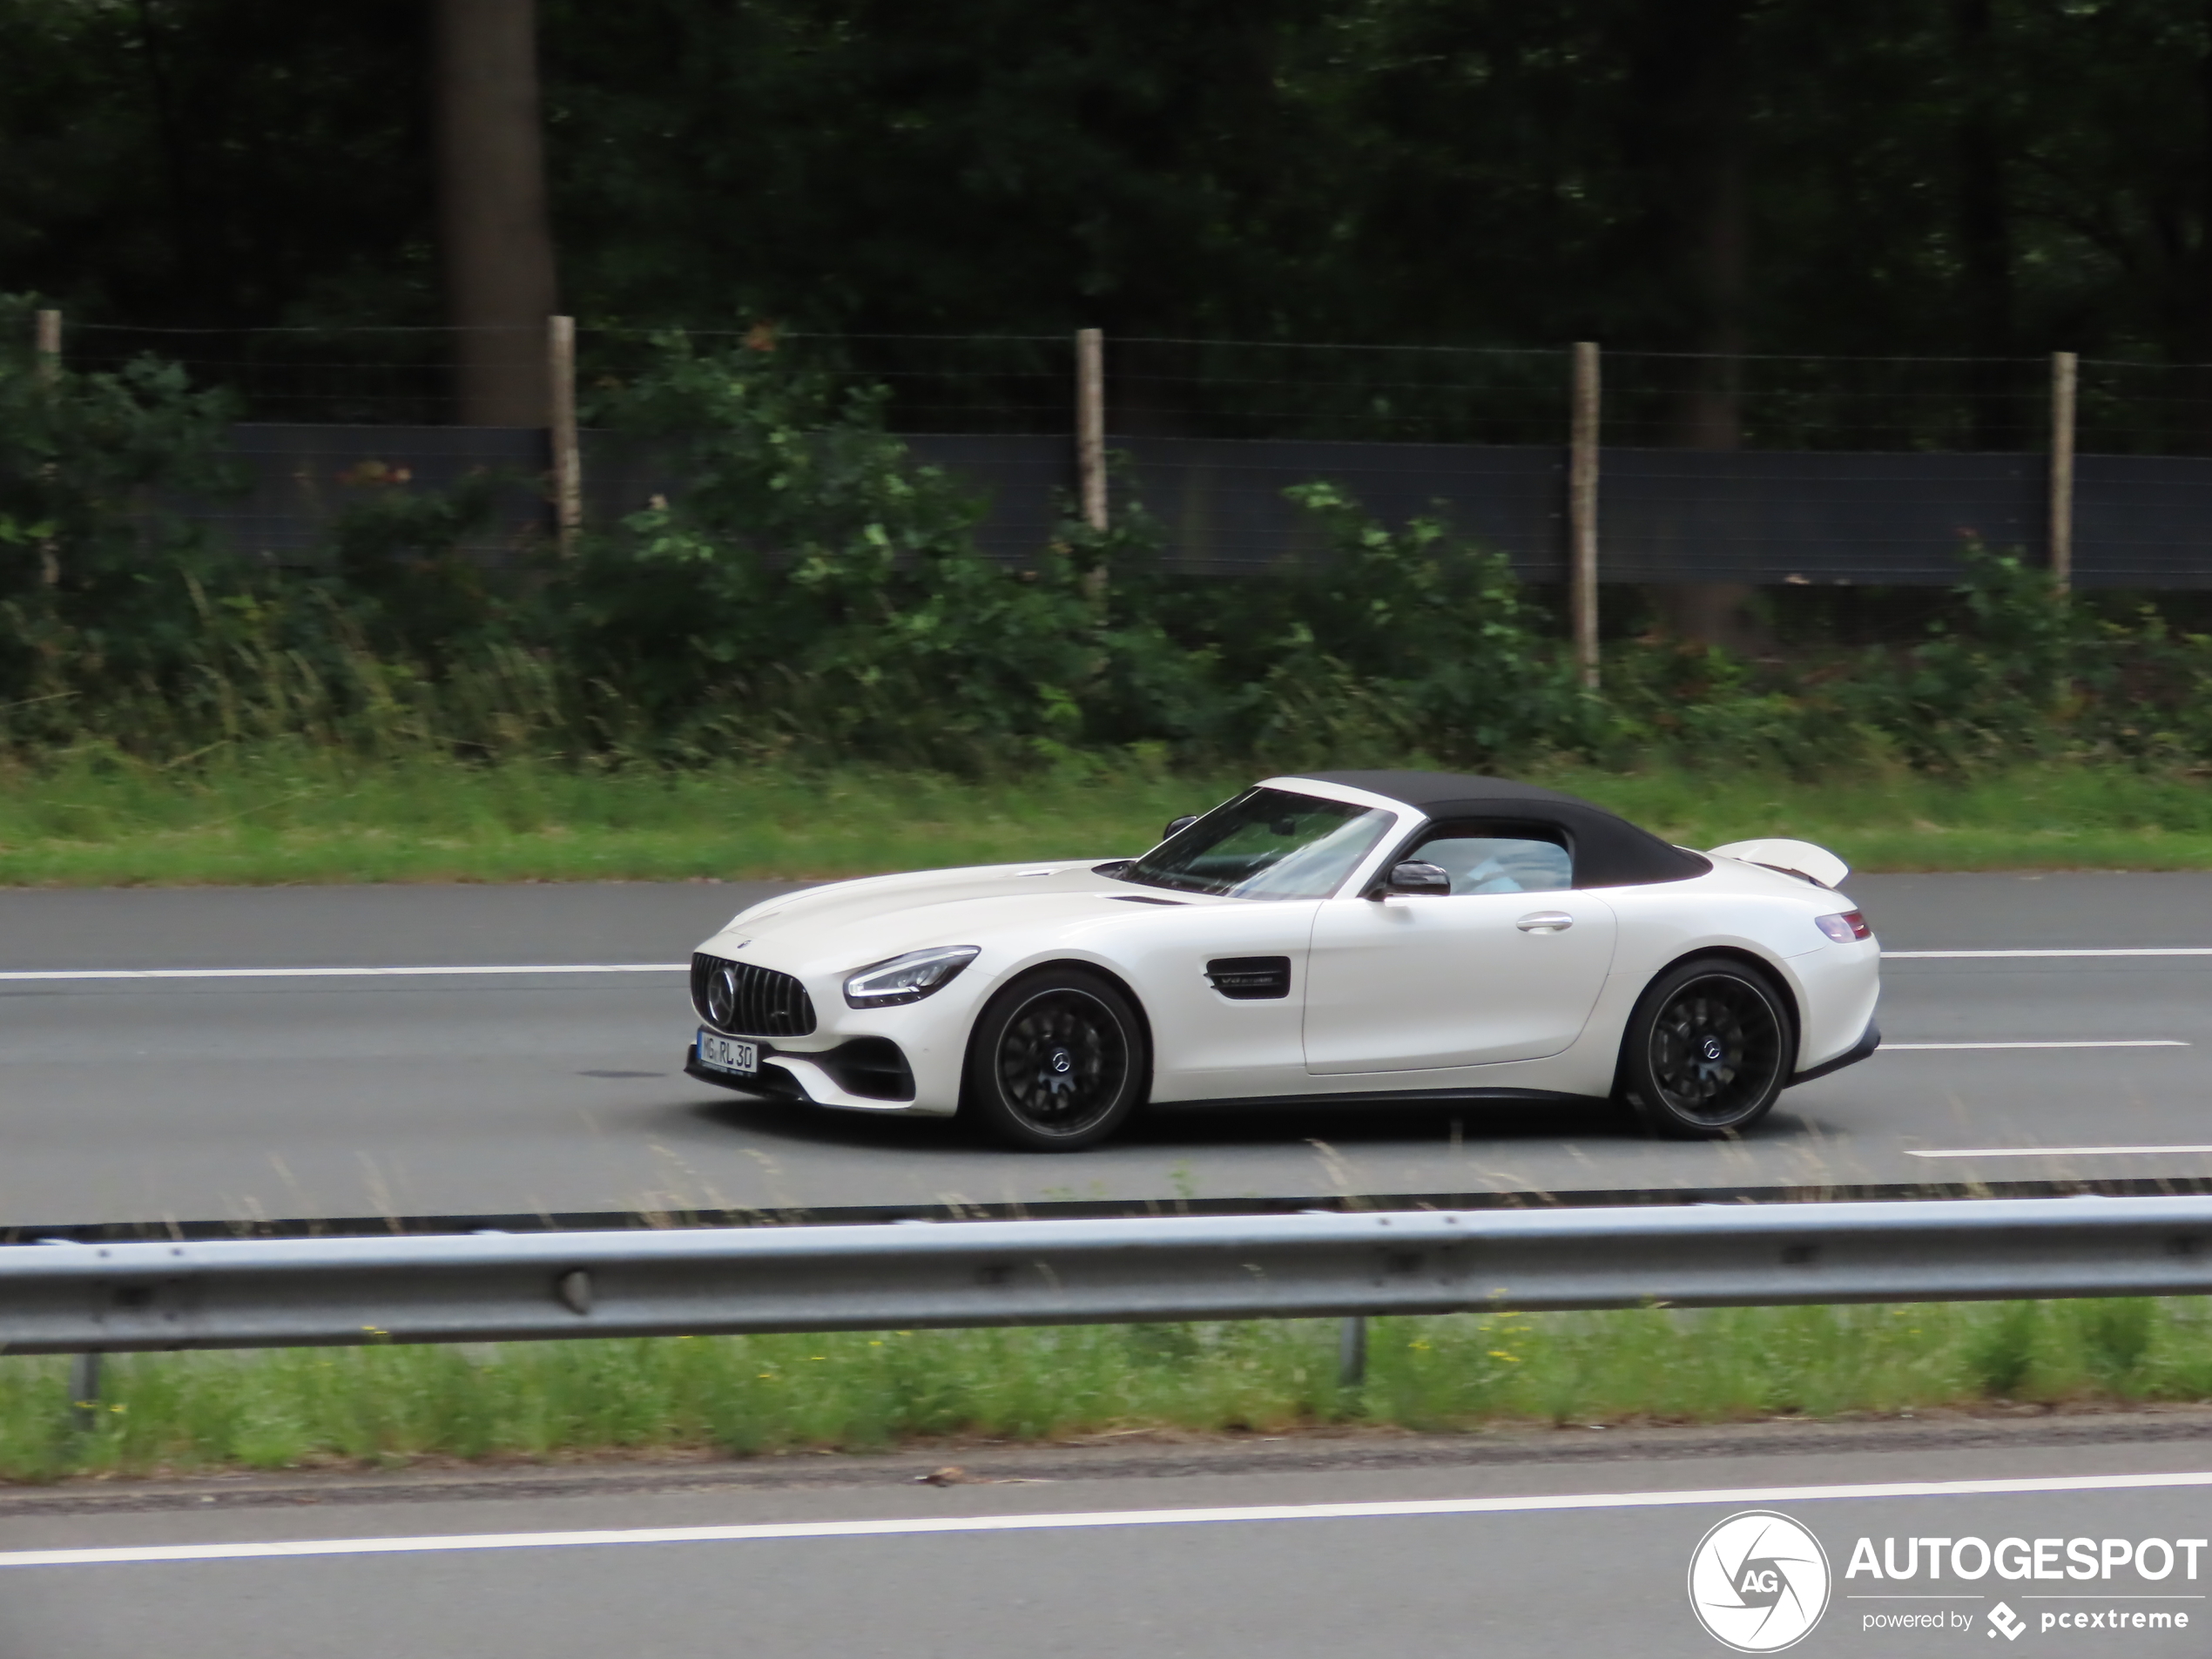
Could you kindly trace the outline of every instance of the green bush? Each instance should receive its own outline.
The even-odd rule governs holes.
[[[978,553],[971,535],[982,507],[939,469],[917,466],[881,425],[880,393],[839,393],[825,374],[788,368],[773,352],[743,348],[704,354],[671,335],[654,371],[603,394],[599,416],[650,447],[685,484],[597,538],[566,596],[571,659],[619,712],[619,726],[683,752],[774,753],[794,745],[943,766],[1032,736],[1081,740],[1079,697],[1098,671],[1100,622],[1064,547],[1044,549],[1032,569],[1010,572]]]
[[[199,657],[205,620],[185,600],[185,585],[217,556],[172,503],[178,492],[220,493],[234,482],[219,453],[227,406],[221,395],[189,390],[182,369],[143,358],[116,372],[84,374],[33,361],[27,302],[6,299],[0,301],[0,698],[18,714],[14,729],[44,736],[105,725],[100,712],[54,706],[89,700],[96,711],[111,687],[173,695]]]

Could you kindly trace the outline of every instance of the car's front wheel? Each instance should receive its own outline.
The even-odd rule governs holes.
[[[1636,1004],[1623,1038],[1619,1089],[1648,1127],[1659,1134],[1684,1138],[1711,1138],[1742,1131],[1768,1113],[1788,1081],[1796,1049],[1794,1025],[1786,999],[1766,974],[1731,957],[1707,957],[1680,963],[1654,981]]]
[[[1072,968],[1041,970],[1011,984],[992,999],[973,1028],[967,1063],[962,1111],[1006,1143],[1028,1150],[1076,1150],[1096,1144],[1122,1125],[1141,1102],[1150,1074],[1149,1055],[1142,1023],[1127,997],[1105,977]]]

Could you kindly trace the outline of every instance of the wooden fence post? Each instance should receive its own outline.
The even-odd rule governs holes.
[[[63,313],[57,309],[41,309],[35,312],[34,346],[37,374],[40,381],[50,383],[57,379],[61,364]]]
[[[34,313],[34,374],[38,383],[52,387],[58,382],[62,364],[62,311],[42,308]],[[45,539],[37,543],[42,582],[46,587],[57,587],[60,577],[57,547],[52,539]],[[42,477],[50,481],[56,475],[56,464],[49,462],[41,469]]]
[[[1584,687],[1595,691],[1600,684],[1597,521],[1600,417],[1600,359],[1597,343],[1584,341],[1574,345],[1568,489],[1570,548],[1569,594],[1575,658]]]
[[[1094,530],[1103,532],[1109,529],[1108,485],[1104,448],[1104,403],[1102,331],[1086,327],[1076,332],[1076,411],[1077,465],[1081,508],[1084,523]]]
[[[1081,511],[1086,525],[1103,535],[1109,526],[1104,435],[1104,399],[1102,331],[1085,327],[1076,332],[1076,456]],[[1103,557],[1085,576],[1083,586],[1093,605],[1103,612],[1108,572]]]
[[[2052,371],[2047,556],[2054,588],[2061,594],[2070,591],[2072,577],[2078,359],[2073,352],[2053,353]]]
[[[572,316],[555,315],[549,319],[548,347],[550,437],[558,551],[563,558],[575,557],[583,523],[582,472],[576,408],[575,353],[575,324]]]

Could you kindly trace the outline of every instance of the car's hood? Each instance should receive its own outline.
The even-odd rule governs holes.
[[[849,969],[907,951],[941,945],[990,945],[1016,928],[1031,939],[1038,927],[1116,924],[1153,913],[1160,904],[1215,904],[1238,901],[1150,887],[1096,873],[1094,867],[1106,860],[980,867],[866,878],[778,896],[745,912],[698,948],[772,965],[792,973]]]

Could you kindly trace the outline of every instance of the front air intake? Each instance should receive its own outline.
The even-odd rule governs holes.
[[[711,1026],[732,1035],[772,1037],[799,1037],[812,1034],[816,1028],[816,1013],[807,989],[798,978],[752,964],[733,961],[705,954],[694,954],[691,965],[691,996],[696,1013]]]

